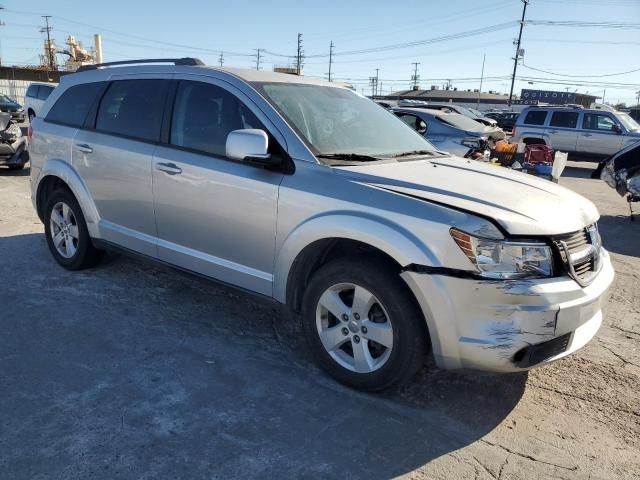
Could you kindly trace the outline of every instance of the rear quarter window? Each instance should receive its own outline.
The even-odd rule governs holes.
[[[38,94],[39,85],[31,84],[28,88],[25,95],[28,97],[37,98]]]
[[[38,91],[37,98],[41,100],[46,100],[49,96],[53,90],[53,87],[42,85],[40,85]]]
[[[531,125],[544,125],[546,119],[547,113],[546,111],[529,111],[526,115],[524,120],[524,124]]]
[[[62,94],[51,108],[47,115],[45,120],[52,122],[75,127],[81,127],[84,123],[88,113],[103,88],[104,82],[95,82],[76,85],[69,88]]]

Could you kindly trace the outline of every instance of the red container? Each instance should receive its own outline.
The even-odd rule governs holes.
[[[525,162],[534,165],[553,165],[553,158],[554,150],[546,145],[538,144],[533,144],[525,146],[524,158]]]

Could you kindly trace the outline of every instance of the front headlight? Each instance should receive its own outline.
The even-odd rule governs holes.
[[[512,279],[549,277],[553,275],[553,255],[550,247],[543,243],[535,242],[522,242],[487,239],[473,236],[456,229],[451,229],[450,233],[456,243],[477,269],[481,276],[492,279]]]

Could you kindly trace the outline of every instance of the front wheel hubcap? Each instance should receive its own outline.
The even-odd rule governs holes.
[[[79,231],[76,217],[72,209],[65,202],[57,202],[54,206],[51,212],[50,225],[50,232],[54,247],[59,254],[64,258],[68,259],[73,257],[77,251],[79,242]]]
[[[322,344],[326,352],[341,366],[356,373],[371,373],[382,367],[388,360],[394,345],[393,327],[390,318],[381,302],[368,290],[361,286],[351,283],[340,283],[330,287],[320,297],[316,310],[316,326]]]

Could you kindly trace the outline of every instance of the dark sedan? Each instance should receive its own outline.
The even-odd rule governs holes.
[[[511,131],[514,126],[519,113],[515,112],[490,112],[485,115],[496,120],[499,127],[507,131]]]
[[[23,122],[25,119],[25,114],[23,106],[19,104],[5,95],[0,95],[0,112],[5,112],[11,114],[11,120],[18,122]]]

